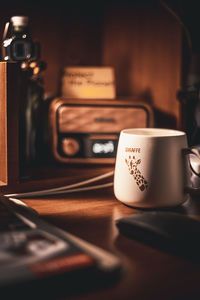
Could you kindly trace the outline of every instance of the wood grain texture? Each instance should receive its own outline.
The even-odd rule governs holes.
[[[18,171],[18,112],[19,90],[19,69],[16,63],[12,63],[0,62],[0,110],[1,108],[0,117],[0,123],[1,121],[0,131],[0,180],[3,186],[18,181],[19,176]]]
[[[115,68],[116,74],[117,95],[140,95],[156,109],[173,116],[179,121],[179,105],[176,96],[176,92],[180,85],[182,41],[181,27],[173,17],[155,2],[150,1],[149,4],[128,4],[112,6],[106,11],[104,24],[102,60],[104,65],[111,65]]]
[[[118,282],[103,289],[82,294],[73,298],[75,300],[111,299],[114,300],[130,300],[135,299],[139,300],[148,299],[152,300],[159,299],[199,299],[200,295],[199,279],[200,273],[200,267],[185,260],[154,248],[145,245],[132,239],[127,238],[119,233],[115,224],[116,220],[122,217],[139,212],[139,211],[124,205],[115,199],[112,188],[106,190],[86,192],[51,197],[28,199],[24,200],[28,205],[37,210],[40,216],[50,223],[83,239],[116,254],[121,260],[123,268],[123,274]],[[199,218],[200,212],[199,200],[187,203],[182,207],[172,210],[177,212],[190,214],[190,216]]]
[[[5,185],[7,185],[8,181],[7,174],[7,100],[7,88],[6,67],[6,63],[0,63],[0,186]]]
[[[21,101],[22,94],[21,93],[21,88],[22,84],[20,74],[20,70],[19,66],[15,63],[7,63],[7,119],[7,154],[8,176],[8,184],[11,185],[16,182],[19,182],[19,144],[18,146],[19,140],[19,101]]]
[[[95,3],[88,1],[55,5],[46,1],[40,7],[35,3],[24,2],[20,5],[16,3],[12,5],[12,9],[4,3],[1,8],[0,17],[0,31],[1,37],[4,25],[10,16],[19,12],[29,16],[32,36],[34,40],[38,40],[41,45],[41,59],[47,62],[47,69],[43,72],[46,97],[52,95],[57,96],[60,92],[61,79],[64,66],[111,66],[115,68],[117,96],[130,96],[136,94],[143,98],[156,109],[164,113],[160,118],[170,115],[176,119],[178,125],[179,115],[179,104],[176,98],[176,92],[180,85],[182,52],[182,29],[173,16],[156,1],[119,1],[115,2],[103,0]],[[166,125],[170,126],[170,121],[167,120]]]
[[[179,105],[175,95],[179,86],[181,67],[181,28],[169,13],[167,12],[155,1],[116,1],[104,1],[97,3],[84,2],[67,4],[59,5],[51,4],[47,1],[39,6],[34,2],[13,3],[12,8],[6,3],[2,3],[0,14],[0,33],[2,37],[4,24],[13,15],[21,13],[30,17],[30,26],[33,39],[39,41],[41,45],[41,59],[47,62],[47,68],[44,73],[45,94],[46,96],[59,94],[62,71],[65,66],[87,65],[94,66],[110,65],[114,67],[116,74],[117,96],[130,96],[134,95],[150,104],[153,109],[159,112],[156,125],[161,123],[168,127],[176,127],[176,122],[179,118]],[[36,178],[48,175],[50,186],[58,185],[61,176],[60,184],[71,179],[71,173],[70,168],[61,166],[51,167],[44,170],[31,170],[24,176],[26,181],[19,187],[15,180],[19,181],[17,160],[18,150],[16,139],[18,135],[14,135],[9,141],[8,150],[11,156],[10,171],[10,186],[12,191],[21,189],[26,190],[49,185]],[[72,171],[72,179],[80,177],[80,169],[75,167]],[[89,175],[101,172],[101,168],[88,168]],[[15,127],[17,115],[14,110],[11,126]],[[9,109],[13,109],[12,102]]]
[[[101,159],[93,157],[88,158],[72,157],[70,158],[59,153],[59,134],[61,133],[66,135],[71,134],[77,134],[77,140],[81,142],[81,138],[79,138],[78,134],[88,134],[88,142],[93,133],[100,134],[97,140],[100,139],[100,135],[105,134],[117,134],[117,139],[121,130],[127,128],[154,127],[154,116],[151,107],[137,98],[129,98],[125,97],[117,100],[96,100],[84,99],[56,98],[51,102],[49,110],[49,116],[51,148],[52,154],[57,161],[71,164],[73,163],[80,164],[84,163],[93,164],[115,164],[115,158],[101,158]],[[102,118],[108,119],[112,120],[103,122],[97,120]]]

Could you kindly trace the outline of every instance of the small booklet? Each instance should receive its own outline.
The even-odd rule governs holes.
[[[103,288],[114,281],[119,277],[121,270],[120,260],[114,255],[50,224],[41,219],[38,215],[28,207],[16,203],[5,197],[1,197],[0,202],[0,293],[6,295],[6,299],[12,299],[13,296],[20,296],[20,299],[30,299],[29,296],[39,297],[47,297],[49,299],[55,299],[61,296],[70,295],[99,288]]]

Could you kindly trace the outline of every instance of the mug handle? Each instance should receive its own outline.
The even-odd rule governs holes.
[[[199,162],[199,167],[200,165],[200,156],[197,150],[188,148],[184,149],[183,148],[183,153],[184,155],[188,155],[192,154],[196,156],[198,158]],[[200,187],[198,188],[191,187],[187,186],[189,187],[185,187],[185,192],[189,193],[190,194],[195,196],[196,195],[200,195]],[[200,169],[199,172],[196,171],[191,164],[191,163],[190,161],[190,166],[191,170],[196,176],[200,177]]]

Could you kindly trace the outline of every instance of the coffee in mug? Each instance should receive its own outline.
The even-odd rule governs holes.
[[[188,148],[186,132],[177,130],[153,128],[135,128],[133,129],[125,129],[121,131],[119,139],[115,166],[114,179],[114,193],[117,199],[127,205],[134,207],[148,208],[159,207],[166,207],[180,205],[188,198],[188,193],[194,190],[190,185],[190,181],[191,171],[188,154],[193,152]]]

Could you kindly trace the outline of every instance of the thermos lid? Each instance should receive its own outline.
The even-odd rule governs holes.
[[[11,16],[11,21],[14,27],[15,26],[27,26],[28,24],[28,17],[26,16],[13,16],[12,18]]]

